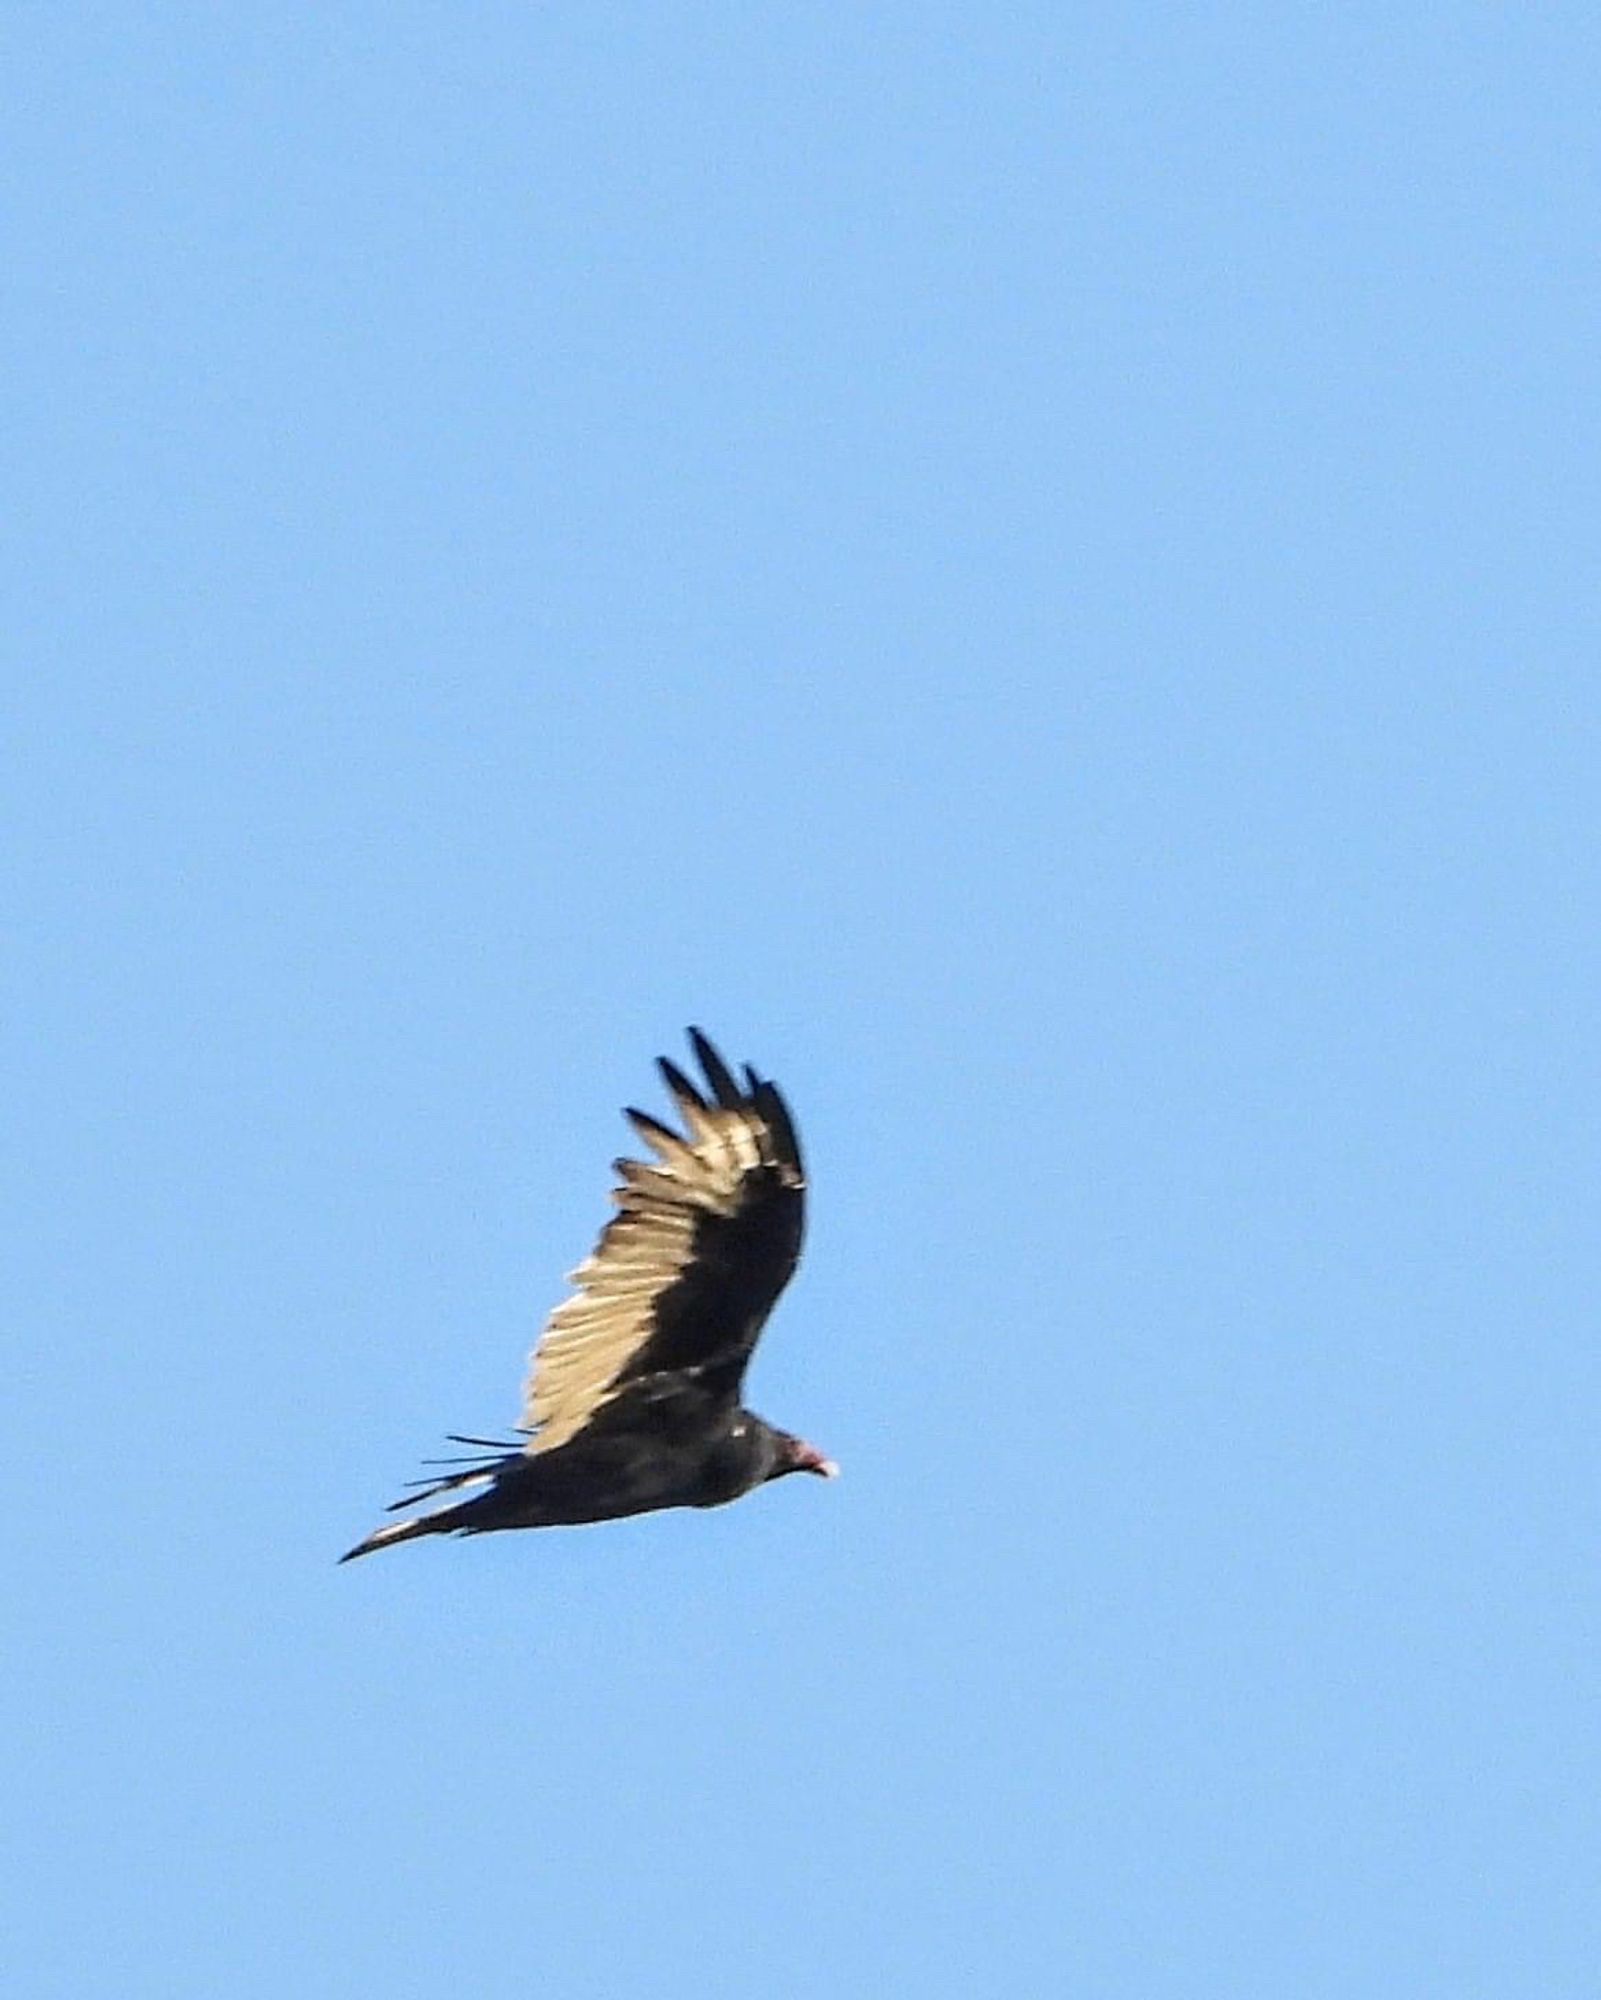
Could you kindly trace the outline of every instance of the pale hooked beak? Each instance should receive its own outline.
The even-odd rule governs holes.
[[[796,1467],[825,1478],[834,1478],[839,1476],[840,1469],[839,1465],[803,1441],[797,1440],[794,1458]]]

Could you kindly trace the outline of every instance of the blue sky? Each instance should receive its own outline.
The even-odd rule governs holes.
[[[9,1244],[7,1797],[26,1802],[0,1883],[0,1953],[29,1999],[301,1996],[1082,1995],[1088,2000],[1563,2000],[1595,1991],[1596,1746],[1597,231],[1598,26],[1584,8],[621,7],[18,7],[6,21],[8,615]],[[815,1179],[809,1256],[759,1355],[752,1400],[844,1461],[837,1486],[794,1480],[724,1511],[334,1560],[448,1432],[509,1421],[528,1344],[601,1220],[623,1102],[661,1103],[649,1067],[693,1019],[786,1086]]]

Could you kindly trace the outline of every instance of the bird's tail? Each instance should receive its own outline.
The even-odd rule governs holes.
[[[456,1532],[470,1526],[477,1511],[478,1494],[471,1499],[433,1512],[378,1528],[338,1559],[341,1564],[382,1548],[427,1535]],[[430,1494],[395,1504],[400,1505],[414,1504],[417,1498],[434,1497]],[[463,1474],[449,1484],[466,1483],[468,1476]]]
[[[380,1527],[338,1559],[340,1564],[395,1544],[426,1535],[451,1531],[458,1525],[457,1518],[461,1509],[449,1508],[439,1512]]]
[[[450,1441],[480,1448],[473,1457],[430,1461],[436,1465],[466,1465],[465,1470],[442,1474],[434,1473],[411,1484],[423,1490],[413,1492],[390,1506],[390,1512],[436,1499],[446,1493],[471,1487],[491,1485],[498,1468],[521,1457],[519,1443],[453,1435]],[[469,1524],[481,1495],[474,1494],[472,1498],[428,1514],[379,1528],[337,1560],[341,1563],[395,1544],[429,1534],[456,1532]],[[485,1448],[493,1454],[489,1458],[481,1455]]]

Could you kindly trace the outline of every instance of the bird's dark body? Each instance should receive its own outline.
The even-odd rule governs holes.
[[[659,1065],[685,1129],[678,1133],[641,1111],[627,1114],[656,1157],[649,1162],[619,1160],[614,1214],[591,1257],[572,1276],[579,1291],[552,1312],[532,1358],[521,1439],[505,1445],[465,1438],[488,1453],[427,1481],[391,1512],[449,1498],[449,1504],[376,1530],[341,1560],[422,1536],[591,1523],[669,1508],[718,1506],[792,1471],[832,1475],[836,1468],[815,1449],[743,1408],[740,1398],[744,1374],[766,1317],[797,1265],[803,1230],[805,1179],[794,1124],[779,1091],[747,1065],[738,1081],[703,1034],[691,1029],[690,1039],[706,1079],[706,1094],[668,1061]]]
[[[586,1524],[669,1508],[717,1506],[737,1498],[763,1482],[781,1458],[787,1439],[752,1414],[690,1387],[652,1397],[601,1429],[586,1432],[542,1456],[511,1453],[497,1468],[490,1491],[449,1511],[448,1528],[460,1534],[514,1528]],[[444,1527],[445,1514],[430,1518]]]

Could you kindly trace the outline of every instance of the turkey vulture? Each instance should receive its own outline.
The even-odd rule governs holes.
[[[374,1531],[340,1561],[419,1536],[594,1522],[668,1507],[719,1505],[771,1479],[802,1470],[831,1478],[838,1468],[813,1447],[752,1413],[739,1402],[742,1380],[761,1329],[797,1263],[803,1233],[804,1175],[795,1127],[779,1090],[746,1065],[741,1084],[698,1028],[688,1035],[707,1082],[705,1093],[665,1058],[658,1065],[685,1129],[682,1135],[638,1109],[625,1114],[656,1158],[617,1161],[616,1209],[591,1256],[570,1277],[577,1291],[553,1311],[532,1354],[517,1440],[452,1439],[490,1454],[447,1462],[465,1468],[412,1483],[423,1488],[388,1511],[470,1490],[472,1496]]]

